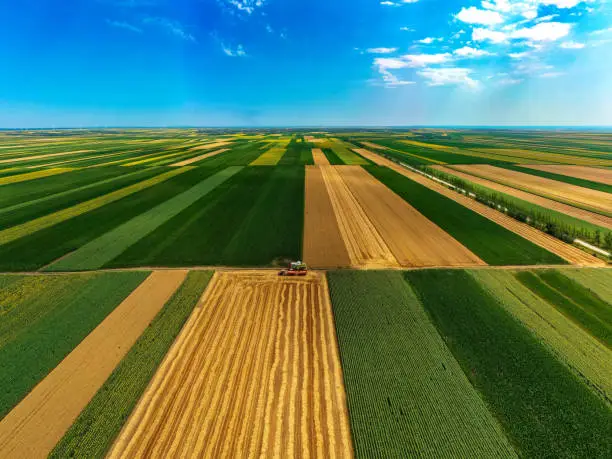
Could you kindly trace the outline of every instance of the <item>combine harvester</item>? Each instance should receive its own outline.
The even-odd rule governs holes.
[[[280,271],[279,274],[281,276],[305,276],[308,272],[308,268],[305,262],[299,261],[294,262],[290,262],[287,268]]]

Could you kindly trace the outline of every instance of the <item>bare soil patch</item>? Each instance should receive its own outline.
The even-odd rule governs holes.
[[[601,183],[608,185],[612,185],[612,169],[608,169],[584,166],[564,165],[528,165],[526,164],[521,166],[524,167],[559,174],[591,181]]]
[[[312,150],[312,154],[314,161],[315,165],[330,165],[329,161],[323,152],[320,148],[313,148]]]
[[[175,163],[171,165],[176,167],[185,166],[195,163],[204,159],[212,157],[220,154],[229,150],[226,148],[222,149],[220,149],[212,152],[203,154],[198,156]]]

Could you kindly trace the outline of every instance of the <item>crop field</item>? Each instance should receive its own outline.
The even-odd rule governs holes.
[[[600,131],[461,129],[140,129],[0,130],[0,457],[380,457],[401,458],[612,457],[612,174],[612,134]],[[303,277],[284,269],[298,259],[309,265]]]

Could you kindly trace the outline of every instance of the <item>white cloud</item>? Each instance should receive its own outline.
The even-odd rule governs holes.
[[[459,20],[466,23],[472,24],[493,25],[502,23],[504,21],[502,16],[498,12],[494,11],[486,10],[482,10],[472,6],[468,8],[462,8],[461,10],[455,17]]]
[[[250,15],[258,8],[264,6],[266,0],[225,0],[225,3],[233,7],[239,11]]]
[[[467,46],[454,50],[454,54],[463,57],[476,57],[489,56],[493,53],[480,49],[478,49]]]
[[[502,86],[515,85],[520,83],[524,80],[520,79],[508,77],[500,79],[497,83]]]
[[[416,40],[415,43],[428,44],[430,44],[437,41],[441,41],[443,39],[441,38],[431,37],[427,37],[425,38],[420,40]]]
[[[374,58],[374,65],[378,67],[379,71],[386,69],[399,69],[408,67],[409,63],[400,58]]]
[[[400,27],[400,30],[403,31],[409,32],[413,32],[416,30],[414,29],[409,27],[403,26],[405,27]]]
[[[393,53],[398,50],[395,48],[377,47],[379,48],[370,48],[366,50],[368,53],[375,54],[386,54]]]
[[[175,36],[184,40],[189,41],[195,42],[196,40],[194,36],[185,30],[183,26],[177,21],[176,21],[161,17],[147,17],[143,19],[143,24],[148,24],[155,25],[166,30],[169,33]]]
[[[502,43],[507,41],[508,36],[505,32],[495,31],[483,28],[475,28],[472,32],[472,39],[475,41],[489,41],[493,43]]]
[[[421,67],[432,64],[439,64],[444,63],[450,60],[452,56],[450,53],[439,53],[437,54],[427,54],[405,55],[401,58],[406,62],[408,67]]]
[[[530,28],[521,28],[511,33],[512,38],[523,38],[535,41],[555,41],[568,35],[572,25],[567,23],[553,22],[547,22],[543,23],[540,23]]]
[[[428,80],[427,84],[430,86],[457,85],[463,85],[471,88],[475,88],[479,87],[479,82],[470,77],[471,69],[454,67],[456,68],[426,68],[418,72],[419,75]]]
[[[569,41],[561,43],[560,47],[564,49],[581,49],[585,47],[585,44],[577,42],[572,41]]]
[[[109,20],[107,18],[106,22],[109,26],[123,29],[138,33],[142,33],[142,29],[139,28],[133,25],[126,22]]]
[[[609,33],[612,33],[612,27],[608,27],[610,28],[601,29],[591,32],[591,35],[601,35]]]
[[[562,9],[572,8],[583,2],[585,0],[540,0],[540,3],[544,5],[550,5],[555,6]]]
[[[240,43],[234,50],[230,47],[223,44],[221,45],[224,53],[228,56],[233,57],[242,57],[246,56],[246,53],[242,45]]]
[[[530,53],[528,52],[518,52],[516,53],[509,53],[508,56],[513,59],[519,60],[524,58],[530,56]]]
[[[400,6],[406,4],[416,3],[420,0],[402,0],[392,1],[386,0],[380,2],[381,5],[390,6]]]
[[[559,16],[558,14],[550,14],[552,15],[543,16],[536,19],[535,22],[537,23],[550,21],[555,18]]]
[[[392,87],[390,88],[401,86],[410,85],[415,83],[414,81],[404,80],[399,79],[397,76],[386,70],[381,71],[384,84],[387,87]]]
[[[546,72],[544,73],[539,75],[540,78],[555,78],[561,76],[565,74],[564,72]]]

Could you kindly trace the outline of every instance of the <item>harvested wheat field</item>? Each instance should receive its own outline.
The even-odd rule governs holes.
[[[178,167],[190,165],[194,163],[198,162],[204,159],[212,157],[229,150],[226,148],[222,149],[207,153],[191,158],[172,164],[170,165],[173,166]]]
[[[316,166],[306,166],[305,187],[305,207],[303,253],[304,260],[311,266],[317,268],[347,267],[351,265],[351,260],[341,234],[320,168]]]
[[[369,218],[388,245],[395,257],[402,266],[473,266],[485,264],[481,259],[436,225],[421,214],[404,200],[359,166],[346,166],[338,168],[340,175]]]
[[[596,212],[612,214],[612,195],[604,192],[581,187],[574,185],[524,173],[484,164],[477,165],[457,165],[452,167],[467,173],[480,176],[484,178],[528,191],[573,205],[585,207]]]
[[[323,152],[320,148],[313,148],[312,150],[312,154],[315,165],[330,165],[329,161]]]
[[[208,150],[220,147],[227,146],[225,145],[231,144],[231,139],[230,141],[226,140],[222,140],[224,141],[219,141],[201,145],[194,147],[190,148],[188,151]]]
[[[380,145],[370,142],[366,141],[361,141],[362,144],[374,149],[385,150],[389,149],[388,148],[384,146]],[[359,153],[358,149],[353,149],[356,151]]]
[[[524,191],[483,178],[456,170],[445,166],[436,166],[431,167],[452,175],[467,181],[475,183],[496,191],[507,194],[531,203],[548,208],[602,227],[612,229],[612,218],[597,213],[582,209],[534,194]]]
[[[392,267],[399,267],[399,263],[378,231],[345,183],[338,170],[347,166],[319,166],[327,189],[341,234],[345,244],[353,267],[375,268]]]
[[[612,185],[612,170],[608,169],[584,166],[564,165],[528,165],[526,164],[521,166],[524,167],[549,172],[601,183],[609,185]]]
[[[352,448],[342,376],[325,274],[312,272],[303,278],[284,278],[271,271],[227,271],[216,273],[206,292],[169,352],[109,453],[112,457],[352,457]]]
[[[0,457],[17,457],[42,458],[47,456],[112,372],[131,347],[183,281],[188,273],[183,270],[155,271],[116,308],[0,422]]]
[[[96,150],[79,150],[77,151],[61,152],[57,153],[45,154],[41,154],[29,156],[23,156],[15,158],[0,160],[0,164],[7,163],[21,162],[47,158],[54,157],[70,155],[86,153],[90,152],[94,152]]]

